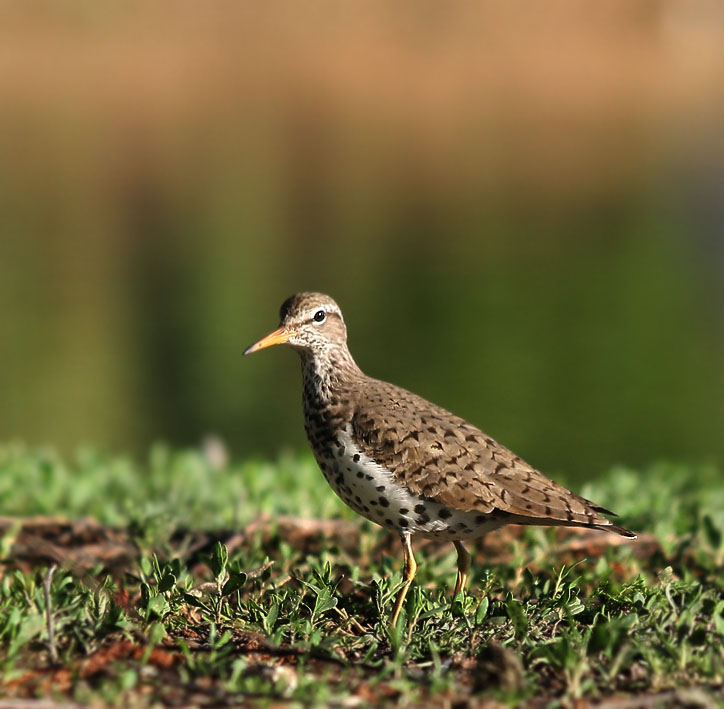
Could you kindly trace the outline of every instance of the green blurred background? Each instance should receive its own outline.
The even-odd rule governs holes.
[[[337,299],[346,314],[353,354],[367,373],[408,387],[473,421],[546,471],[584,479],[619,461],[634,465],[661,458],[721,461],[724,447],[724,17],[721,2],[647,0],[598,3],[448,2],[123,2],[23,2],[2,3],[0,13],[0,437],[73,449],[80,444],[142,452],[154,440],[196,445],[206,434],[220,435],[236,458],[304,447],[298,363],[284,348],[242,359],[242,349],[277,325],[279,304],[296,290],[322,290]]]

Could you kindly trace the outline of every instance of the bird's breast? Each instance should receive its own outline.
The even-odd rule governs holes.
[[[368,519],[392,530],[448,539],[467,539],[476,538],[503,524],[502,518],[494,513],[485,514],[473,511],[458,510],[412,492],[390,471],[365,454],[352,435],[351,426],[347,426],[327,438],[320,434],[310,438],[317,462],[330,485],[338,496],[351,508]]]

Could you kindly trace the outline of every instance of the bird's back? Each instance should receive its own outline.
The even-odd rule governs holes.
[[[497,510],[522,519],[510,520],[530,524],[553,524],[601,528],[631,537],[636,535],[612,524],[603,514],[613,514],[549,479],[501,444],[465,420],[405,389],[379,380],[366,378],[364,386],[358,388],[351,421],[354,438],[364,453],[393,474],[396,479],[413,493],[435,501],[455,510],[488,513]]]

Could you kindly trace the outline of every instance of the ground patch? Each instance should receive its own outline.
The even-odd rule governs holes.
[[[715,471],[664,465],[645,471],[613,471],[581,492],[622,513],[622,523],[641,534],[632,544],[602,532],[509,527],[494,533],[475,549],[469,592],[462,598],[450,599],[456,561],[452,545],[417,543],[419,577],[407,601],[400,631],[389,631],[386,622],[400,577],[401,557],[396,538],[350,514],[332,495],[308,458],[216,468],[200,454],[155,450],[146,466],[86,453],[70,465],[51,454],[14,447],[0,449],[0,484],[10,491],[0,524],[0,661],[4,697],[51,697],[60,701],[214,706],[277,702],[348,706],[404,703],[437,706],[487,704],[543,706],[558,702],[621,707],[664,704],[704,705],[720,697],[724,671],[723,522],[724,488]]]

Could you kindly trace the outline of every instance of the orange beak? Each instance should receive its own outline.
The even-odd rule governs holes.
[[[242,354],[246,355],[268,347],[288,342],[293,333],[289,332],[285,328],[281,327],[270,333],[254,344],[246,348]]]

